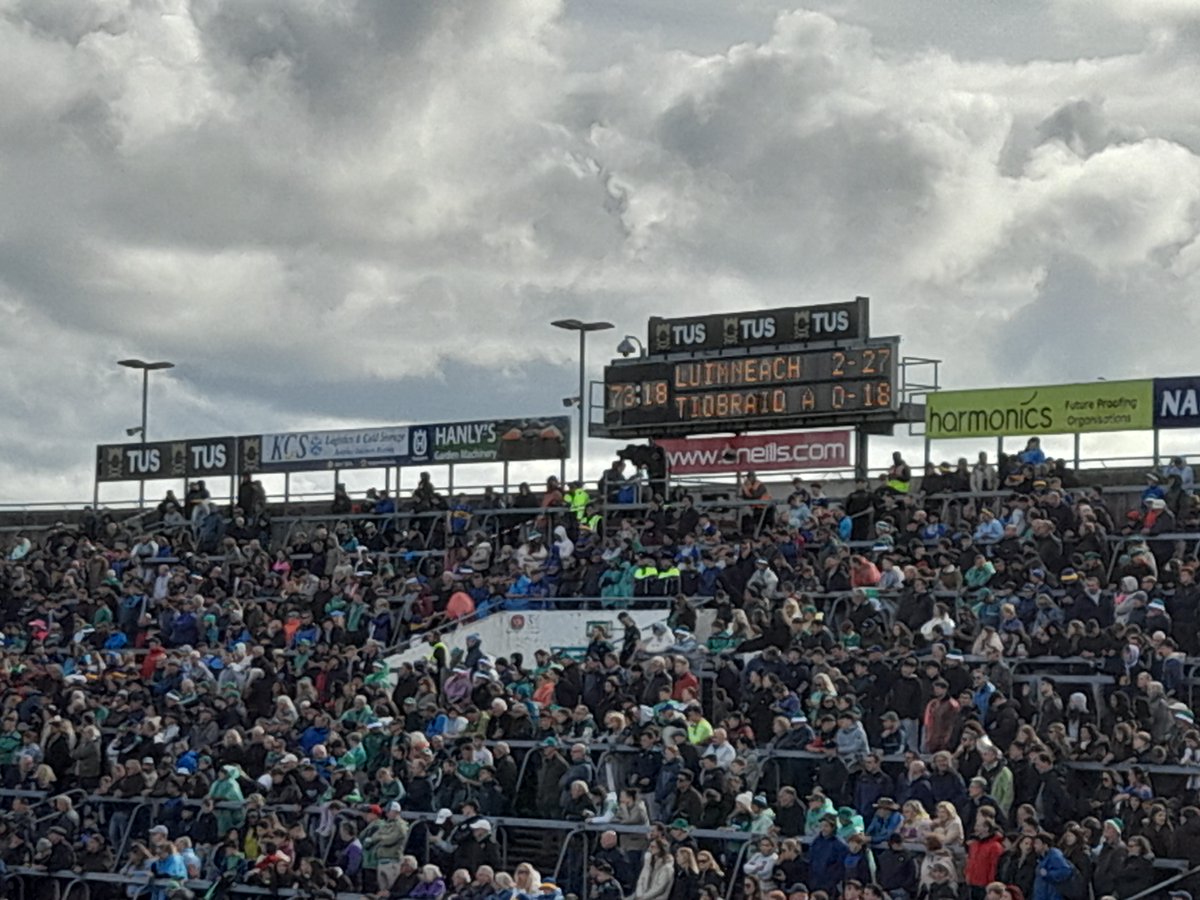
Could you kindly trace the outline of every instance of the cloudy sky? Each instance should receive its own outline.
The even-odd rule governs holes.
[[[575,343],[546,324],[556,316],[605,317],[622,329],[594,357],[626,332],[644,335],[646,317],[873,297],[873,330],[905,335],[905,352],[944,358],[943,383],[958,387],[1197,372],[1195,299],[1200,270],[1200,2],[1187,0],[817,0],[796,8],[762,0],[92,0],[0,0],[0,441],[0,500],[81,499],[90,495],[93,444],[118,440],[139,417],[140,381],[114,361],[127,355],[174,360],[179,367],[153,384],[151,438],[549,412],[573,389]]]

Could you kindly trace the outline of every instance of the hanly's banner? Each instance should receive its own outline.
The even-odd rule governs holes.
[[[697,438],[653,441],[665,451],[669,473],[674,476],[735,473],[749,471],[778,471],[845,468],[850,466],[851,430],[839,430],[769,434],[746,434],[733,437]]]
[[[820,305],[672,318],[651,317],[649,321],[647,349],[650,354],[670,354],[831,341],[863,340],[869,336],[869,299],[861,296],[853,301]]]
[[[571,423],[569,416],[543,418],[484,420],[480,421],[414,426],[410,427],[411,463],[509,462],[567,458],[569,454]]]
[[[1154,428],[1154,381],[1146,380],[1102,381],[1060,385],[955,391],[937,391],[926,395],[926,436],[932,439],[1007,436],[1145,430]]]
[[[324,431],[308,431],[247,436],[239,440],[241,472],[276,472],[454,463],[522,461],[566,458],[569,454],[570,418],[561,417],[480,420],[468,422]]]
[[[102,445],[97,448],[97,480],[103,482],[187,478],[187,479],[226,476],[234,474],[237,440],[234,436],[198,439],[140,444]]]

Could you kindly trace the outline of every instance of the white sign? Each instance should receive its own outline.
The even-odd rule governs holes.
[[[406,460],[409,456],[409,431],[407,427],[378,428],[326,431],[312,431],[262,435],[261,462],[264,467],[278,467],[293,464],[320,465],[324,463],[330,467],[362,465],[371,460]]]

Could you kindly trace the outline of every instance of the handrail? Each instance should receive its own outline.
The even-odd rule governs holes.
[[[735,887],[737,882],[736,873],[740,872],[743,863],[748,850],[754,843],[750,841],[746,841],[740,847],[733,863],[730,867],[731,877],[729,877],[724,896],[726,900],[732,900]]]
[[[1159,893],[1165,888],[1182,880],[1200,872],[1200,865],[1188,870],[1177,874],[1167,879],[1133,895],[1125,900],[1141,900],[1146,897]]]
[[[1080,760],[1060,760],[1059,764],[1070,770],[1089,771],[1126,771],[1135,765],[1147,774],[1172,775],[1200,775],[1200,766],[1192,767],[1168,764],[1134,763],[1124,761],[1107,764]],[[640,752],[636,746],[599,741],[568,741],[570,745],[579,744],[585,747],[590,754],[634,754]],[[767,758],[820,760],[825,758],[823,753],[804,750],[781,750],[761,746],[756,752]],[[539,749],[542,745],[541,740],[522,739],[500,740],[485,740],[485,746],[492,746],[503,741],[510,749],[525,750]],[[881,756],[881,762],[892,764],[905,764],[908,758],[903,754]],[[521,784],[522,774],[530,759],[535,755],[526,753],[516,783]],[[6,793],[0,789],[0,797]],[[922,758],[931,758],[931,753]]]
[[[560,873],[567,856],[571,841],[578,836],[586,836],[586,831],[581,828],[577,827],[571,830],[562,838],[557,859],[553,870],[552,881],[557,884],[558,882]],[[581,855],[585,862],[585,875],[583,883],[586,883],[586,860],[587,856],[586,849],[586,837],[584,837],[584,851]]]
[[[49,877],[61,880],[91,882],[119,885],[129,885],[131,876],[117,873],[97,872],[78,873],[73,870],[60,870],[46,871],[38,867],[9,867],[9,875],[43,878]],[[271,889],[240,882],[229,886],[230,892],[260,896],[308,897],[310,893],[304,889],[291,888]],[[180,884],[199,894],[213,887],[214,881],[202,879],[188,879],[182,882],[172,879],[148,877],[144,881],[146,888],[172,888]],[[362,892],[338,892],[335,896],[336,900],[363,900]]]

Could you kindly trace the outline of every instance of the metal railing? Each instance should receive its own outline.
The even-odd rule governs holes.
[[[488,818],[498,833],[513,829],[564,834],[553,876],[555,882],[563,873],[572,840],[605,831],[633,835],[644,835],[648,829],[644,826],[588,821],[569,821],[509,815]],[[9,868],[10,877],[54,878],[69,883],[59,896],[65,897],[76,882],[129,884],[129,875],[113,873],[78,873],[70,870],[50,872],[31,867]],[[89,794],[83,803],[115,804],[133,807],[125,838],[114,859],[123,858],[130,831],[137,820],[136,812],[147,808],[153,813],[140,823],[145,826],[158,819],[157,808],[168,798],[117,798]],[[728,869],[731,874],[738,871],[746,852],[761,835],[729,829],[693,829],[690,834],[697,839],[739,844],[735,861]],[[261,810],[319,816],[331,811],[329,802],[311,806],[288,804],[263,804]],[[1155,868],[1185,870],[1154,887],[1158,890],[1200,871],[1200,867],[1189,869],[1185,859],[1155,859]],[[405,811],[401,814],[405,820],[415,823],[428,823],[436,820],[437,813]],[[271,893],[268,889],[238,882],[230,887],[231,892],[255,895]],[[806,751],[772,751],[771,757],[813,759],[823,755]],[[593,743],[587,744],[591,752],[601,749],[606,752],[636,752],[636,748]],[[178,882],[166,879],[155,879],[147,875],[144,882],[147,888],[176,886]],[[205,891],[214,884],[211,880],[189,880],[184,886]],[[34,796],[48,792],[0,790],[0,796]],[[581,883],[586,884],[588,853],[579,854]],[[508,741],[512,748],[530,749],[539,746],[538,741]],[[243,803],[219,802],[213,805],[218,809],[242,809]],[[922,844],[910,844],[904,848],[919,855],[925,849]],[[183,800],[183,805],[194,808],[201,806],[203,800]],[[361,898],[362,894],[358,892],[337,895],[345,900]],[[334,816],[351,817],[359,814],[344,808]],[[301,896],[304,892],[285,890],[277,892],[283,896]],[[886,762],[904,762],[903,756],[886,757]],[[505,844],[503,865],[512,866]],[[731,879],[725,896],[730,897],[735,882]],[[807,844],[812,839],[802,835],[796,838]],[[1105,768],[1096,764],[1085,764],[1088,769]],[[323,856],[329,852],[329,843],[322,847]]]

